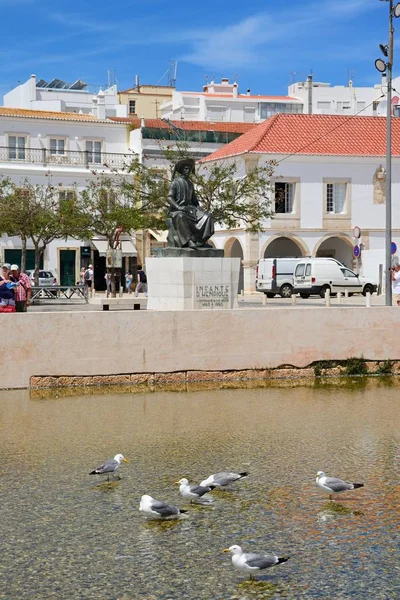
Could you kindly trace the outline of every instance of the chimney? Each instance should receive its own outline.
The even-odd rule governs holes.
[[[314,75],[310,74],[307,79],[308,99],[308,114],[313,114],[313,76]]]
[[[251,94],[251,90],[249,89],[251,88],[247,89],[247,96],[250,96]]]
[[[104,92],[100,89],[99,93],[97,95],[97,114],[96,116],[100,119],[104,120],[106,118],[105,103],[105,96]]]
[[[135,77],[135,87],[138,88],[139,88],[139,77],[138,73]]]
[[[237,98],[238,96],[238,84],[236,82],[233,84],[233,88],[232,92],[233,98]]]
[[[227,78],[222,78],[221,81],[222,84],[227,84],[229,83],[229,79]]]

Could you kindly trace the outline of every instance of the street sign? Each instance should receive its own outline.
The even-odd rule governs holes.
[[[391,254],[394,255],[397,251],[397,246],[395,242],[392,242],[391,245]]]
[[[91,254],[91,247],[89,246],[81,246],[80,249],[80,257],[81,259],[85,258],[89,258],[90,260]]]
[[[359,246],[357,245],[355,245],[353,249],[353,254],[355,258],[358,258],[360,255],[361,251]]]
[[[360,227],[356,226],[355,226],[353,230],[353,234],[354,238],[359,239],[361,236],[361,231]]]

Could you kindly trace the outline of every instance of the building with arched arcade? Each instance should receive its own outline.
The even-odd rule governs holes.
[[[226,256],[242,258],[240,289],[252,293],[255,283],[255,267],[261,257],[333,257],[352,269],[378,279],[379,266],[385,264],[385,171],[383,167],[386,148],[386,120],[378,117],[359,117],[349,118],[332,115],[300,115],[278,114],[201,161],[205,169],[210,161],[235,162],[239,178],[255,166],[262,166],[271,161],[275,161],[274,174],[271,183],[270,199],[273,216],[264,223],[261,233],[250,233],[245,226],[232,230],[219,229],[211,239],[217,248],[224,248]],[[395,120],[393,130],[393,241],[400,246],[400,203],[395,200],[400,197],[400,121]],[[361,231],[361,237],[356,239],[353,232],[356,225]],[[358,244],[361,255],[356,259],[354,249]]]

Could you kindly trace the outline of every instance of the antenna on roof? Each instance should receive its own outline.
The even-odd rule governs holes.
[[[176,87],[177,71],[177,61],[169,61],[168,74],[168,85],[171,87]]]
[[[109,88],[116,85],[117,87],[118,85],[118,83],[115,70],[108,70],[107,73],[107,78],[108,88]]]

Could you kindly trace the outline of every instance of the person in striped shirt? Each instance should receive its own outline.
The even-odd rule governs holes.
[[[31,285],[29,277],[25,273],[21,273],[18,265],[12,264],[10,269],[13,277],[16,282],[19,282],[19,286],[15,288],[15,298],[16,312],[27,312],[27,308],[30,304],[31,292]]]

